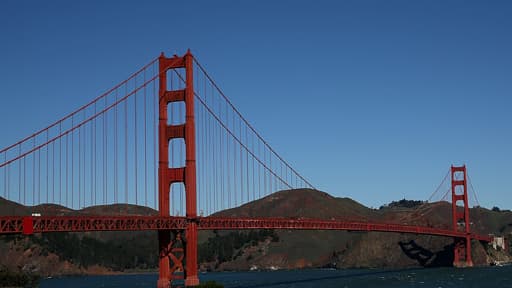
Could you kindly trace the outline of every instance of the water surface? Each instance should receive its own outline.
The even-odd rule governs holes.
[[[318,287],[339,287],[343,288],[360,287],[432,287],[436,288],[457,287],[491,287],[495,288],[502,287],[512,287],[512,266],[499,267],[469,268],[464,269],[446,268],[388,270],[382,269],[309,270],[270,271],[248,272],[222,272],[200,273],[200,281],[213,280],[223,284],[226,288],[237,287],[251,288],[270,287],[291,287],[295,288]],[[84,288],[119,288],[156,287],[157,274],[133,274],[131,275],[100,276],[66,277],[41,280],[40,288],[63,288],[67,287]]]

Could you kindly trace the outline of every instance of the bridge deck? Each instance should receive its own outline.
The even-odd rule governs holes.
[[[259,229],[311,230],[329,230],[390,232],[441,236],[463,238],[467,236],[464,232],[458,232],[451,230],[428,227],[386,223],[352,222],[333,220],[307,219],[267,218],[235,218],[201,217],[192,220],[184,217],[136,216],[52,216],[30,217],[16,216],[12,217],[4,216],[0,218],[0,234],[15,233],[21,233],[26,234],[52,232],[114,231],[157,230],[180,230],[185,229],[188,221],[194,221],[198,223],[198,228],[202,230],[226,230]],[[469,234],[469,238],[487,242],[492,241],[492,237],[487,235]]]

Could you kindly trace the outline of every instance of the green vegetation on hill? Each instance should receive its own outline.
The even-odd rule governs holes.
[[[275,242],[279,241],[278,235],[272,230],[252,230],[248,232],[231,232],[225,235],[222,235],[215,230],[214,236],[209,238],[207,241],[199,245],[198,250],[199,258],[199,262],[210,262],[214,261],[223,262],[230,261],[241,255],[240,253],[240,249],[247,245],[254,246],[263,241],[269,238]]]
[[[0,267],[0,287],[37,287],[39,282],[39,277],[31,274],[19,272],[14,272],[10,271],[4,267]]]
[[[115,271],[122,271],[128,269],[141,269],[156,268],[158,264],[156,235],[153,237],[140,237],[136,239],[131,239],[127,241],[122,240],[118,241],[112,240],[102,241],[98,239],[90,237],[81,233],[74,233],[61,232],[57,233],[47,233],[29,236],[27,242],[23,243],[25,250],[33,245],[37,245],[41,247],[41,252],[45,257],[49,252],[58,255],[61,260],[66,260],[80,267],[86,268],[93,265],[98,265],[109,268]],[[10,240],[19,241],[23,240],[25,236],[11,236],[3,238],[4,242]]]
[[[47,233],[28,236],[16,235],[5,235],[0,237],[1,242],[16,242],[23,251],[35,246],[40,247],[41,255],[46,256],[50,253],[56,254],[61,260],[70,262],[79,267],[87,268],[94,265],[105,267],[114,271],[154,269],[158,267],[158,255],[157,250],[158,244],[156,235],[145,232],[138,236],[127,237],[131,232],[100,232],[94,237],[85,233],[76,233],[61,232],[57,233]],[[274,230],[253,230],[249,231],[222,233],[215,230],[212,236],[198,246],[199,258],[199,263],[215,261],[219,263],[230,261],[241,255],[243,248],[254,246],[260,242],[269,239],[275,242],[280,240]]]
[[[404,199],[397,201],[393,201],[390,203],[386,205],[381,206],[379,209],[390,208],[415,208],[425,203],[424,201],[414,200],[408,200],[404,198]]]

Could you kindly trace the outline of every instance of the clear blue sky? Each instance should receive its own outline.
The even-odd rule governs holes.
[[[5,1],[0,3],[0,147],[4,147],[41,128],[97,96],[164,51],[168,54],[181,54],[189,47],[240,110],[278,152],[320,189],[337,196],[350,197],[375,208],[394,199],[427,199],[442,179],[451,164],[466,164],[482,206],[512,208],[512,1],[163,1],[87,1]]]

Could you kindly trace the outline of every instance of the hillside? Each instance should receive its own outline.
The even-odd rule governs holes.
[[[0,249],[2,256],[0,260],[0,266],[16,272],[20,271],[34,273],[46,276],[65,274],[111,274],[132,269],[145,270],[157,267],[158,248],[157,235],[155,231],[134,231],[132,232],[95,232],[73,233],[48,233],[32,235],[28,237],[21,235],[6,235],[0,236]],[[40,213],[44,215],[72,216],[81,215],[156,215],[157,211],[147,207],[134,205],[120,204],[92,206],[77,211],[63,206],[52,204],[45,204],[34,206],[24,206],[0,197],[0,216],[9,215],[31,215],[31,213]]]
[[[385,267],[450,266],[453,261],[453,240],[449,238],[391,233],[353,233],[342,231],[276,231],[280,242],[264,242],[258,247],[239,252],[240,256],[230,261],[209,266],[205,265],[206,269],[248,269],[252,267],[264,268],[275,267],[284,268],[329,267],[347,268],[354,267]],[[334,197],[324,192],[308,189],[297,189],[277,192],[264,198],[239,207],[219,212],[213,216],[264,217],[278,217],[334,219],[348,221],[371,221],[406,224],[414,224],[451,229],[451,204],[445,202],[423,203],[414,207],[384,206],[380,209],[370,209],[351,199]],[[485,234],[489,233],[500,234],[505,231],[509,231],[512,223],[512,213],[496,212],[481,208],[475,208],[470,211],[474,231]],[[474,262],[478,265],[486,265],[489,261],[484,248],[480,243],[473,243]]]
[[[293,190],[286,190],[277,192],[263,198],[232,209],[228,209],[215,214],[214,216],[241,217],[280,217],[303,218],[332,219],[330,218],[341,219],[371,219],[378,216],[374,211],[349,198],[336,198],[324,192],[308,189],[295,189]]]
[[[260,232],[200,231],[199,238],[200,268],[204,270],[224,270],[323,267],[347,268],[352,267],[385,267],[448,266],[452,264],[452,238],[421,236],[392,233],[358,233],[342,231],[297,231],[277,230]],[[155,231],[129,232],[50,233],[28,237],[20,236],[0,236],[0,249],[4,257],[0,257],[0,265],[15,270],[29,270],[43,275],[66,274],[89,274],[116,273],[121,271],[153,269],[157,267],[157,240]],[[277,192],[266,197],[235,208],[222,211],[213,215],[225,217],[280,217],[392,222],[407,224],[416,224],[447,228],[451,227],[451,205],[444,202],[431,203],[411,202],[403,200],[375,209],[368,208],[349,198],[336,198],[324,192],[308,189],[297,189]],[[88,207],[78,211],[51,204],[28,207],[0,198],[0,215],[28,215],[34,211],[48,215],[156,215],[156,211],[146,207],[122,204]],[[472,230],[482,233],[509,234],[512,227],[512,213],[492,211],[484,208],[473,208],[470,212],[473,223]],[[473,243],[473,257],[476,265],[485,265],[491,260],[480,243]]]

